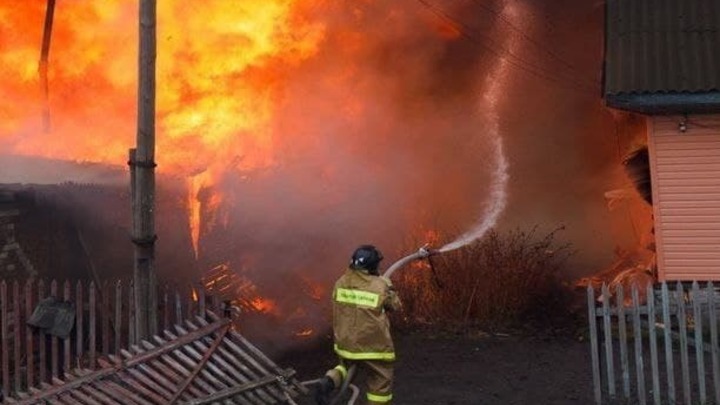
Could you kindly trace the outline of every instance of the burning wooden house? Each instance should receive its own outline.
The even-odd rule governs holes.
[[[7,280],[24,280],[32,277],[63,280],[91,280],[98,284],[105,281],[127,279],[132,256],[128,225],[129,209],[129,195],[124,185],[65,183],[57,184],[0,184],[0,278]],[[172,279],[177,283],[187,283],[197,277],[186,263],[192,262],[193,254],[189,236],[184,232],[170,232],[165,230],[182,223],[186,218],[184,205],[177,203],[178,197],[171,189],[161,189],[158,195],[162,210],[158,217],[158,226],[164,231],[162,244],[157,256],[166,269],[173,272]],[[168,276],[163,273],[163,279],[168,280]]]
[[[647,199],[652,205],[658,281],[720,280],[720,52],[720,7],[716,0],[690,0],[679,2],[650,3],[633,1],[607,0],[606,11],[605,69],[603,94],[607,107],[627,112],[643,125],[637,126],[646,140],[646,174],[635,175],[639,188],[648,191]],[[635,168],[642,167],[642,152],[633,156]]]

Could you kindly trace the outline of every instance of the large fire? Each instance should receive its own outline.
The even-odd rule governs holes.
[[[297,0],[158,2],[156,151],[157,171],[183,180],[182,206],[187,212],[188,231],[197,263],[187,265],[205,277],[206,286],[247,310],[301,319],[310,315],[298,309],[301,295],[313,305],[327,298],[331,272],[340,272],[354,245],[368,241],[382,245],[389,263],[407,234],[420,229],[462,229],[479,215],[478,201],[485,201],[493,159],[477,159],[492,150],[494,131],[487,131],[486,117],[477,112],[478,92],[483,90],[484,62],[473,42],[463,41],[462,25],[450,24],[416,2]],[[138,3],[117,0],[56,2],[48,65],[48,102],[46,106],[38,67],[46,7],[44,0],[0,3],[0,98],[0,153],[124,165],[136,135]],[[437,235],[424,235],[436,245],[442,244]],[[300,321],[292,328],[304,333],[307,326]],[[470,3],[449,8],[471,8]],[[42,120],[47,106],[49,122]],[[482,24],[479,31],[493,28]]]
[[[296,0],[237,2],[215,0],[199,2],[158,2],[157,136],[161,170],[194,174],[208,170],[215,162],[232,163],[238,167],[271,166],[273,159],[270,124],[281,86],[292,66],[312,55],[323,35],[323,27],[303,19],[302,11],[308,1]],[[117,164],[124,160],[135,134],[137,51],[137,3],[117,0],[94,2],[59,2],[56,7],[49,62],[49,104],[51,123],[44,136],[27,136],[46,131],[39,120],[42,106],[38,67],[45,14],[45,1],[4,2],[0,7],[0,64],[3,68],[0,94],[5,101],[0,106],[0,141],[10,146],[11,153]]]
[[[275,160],[271,127],[273,111],[280,98],[279,92],[293,66],[313,55],[323,35],[323,26],[304,19],[303,8],[318,1],[289,0],[241,2],[215,0],[199,2],[158,2],[157,141],[160,170],[188,176],[188,205],[193,246],[197,255],[200,224],[200,209],[197,194],[202,187],[212,185],[219,173],[233,167],[243,169],[271,166]],[[135,134],[137,50],[137,4],[118,0],[98,2],[61,2],[56,7],[52,36],[49,69],[49,96],[50,126],[44,127],[40,118],[43,105],[38,64],[46,1],[9,2],[0,5],[0,63],[3,67],[3,79],[0,83],[0,97],[13,102],[0,104],[0,142],[11,147],[3,152],[75,160],[117,164],[123,160]]]

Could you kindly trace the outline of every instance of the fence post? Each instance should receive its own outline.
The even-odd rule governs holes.
[[[206,298],[204,286],[201,283],[198,289],[198,312],[197,316],[205,318],[206,306]]]
[[[21,336],[22,326],[21,308],[20,305],[21,300],[19,283],[16,279],[13,283],[13,294],[14,340],[13,344],[15,388],[15,392],[22,392],[21,381],[21,358],[22,340]]]
[[[97,301],[96,286],[94,282],[91,282],[89,289],[89,360],[91,369],[95,369],[96,365],[97,355]]]
[[[84,333],[83,326],[84,317],[83,286],[81,282],[77,280],[76,287],[76,357],[76,368],[82,368]]]
[[[684,290],[681,282],[676,282],[676,291],[678,315],[678,319],[680,334],[680,352],[681,358],[682,378],[684,398],[686,404],[692,404],[691,400],[689,364],[687,341],[687,324],[686,311],[684,297]]]
[[[26,327],[26,371],[27,387],[28,389],[34,385],[34,344],[33,331],[29,323]],[[26,319],[30,319],[33,310],[32,287],[33,281],[32,279],[28,279],[25,284],[24,292],[25,294],[25,309]]]
[[[43,329],[38,330],[39,367],[39,383],[45,383],[47,380],[47,366],[47,349],[46,351],[47,340],[46,335]],[[38,284],[38,289],[37,293],[38,301],[38,305],[45,297],[45,282],[41,279]]]
[[[216,313],[216,314],[219,313],[219,307],[218,302],[217,295],[213,293],[212,292],[209,296],[210,306],[210,310]],[[203,314],[204,317],[207,314]]]
[[[71,357],[71,334],[70,332],[64,340],[64,358],[63,367],[64,365],[63,376],[70,376],[71,364],[72,364]],[[64,293],[63,297],[65,301],[70,301],[71,297],[71,288],[70,283],[67,279],[64,283]]]
[[[7,310],[8,304],[7,283],[3,280],[0,284],[0,322],[2,323],[0,332],[2,357],[2,380],[3,391],[9,395],[10,391],[9,364],[8,351],[8,329],[7,325],[8,321]]]
[[[624,287],[620,283],[616,289],[616,305],[617,305],[620,345],[621,366],[623,383],[623,392],[626,400],[630,400],[630,390],[629,367],[627,334],[626,319],[624,304]]]
[[[108,282],[104,281],[101,287],[101,292],[100,296],[101,304],[101,311],[100,315],[101,329],[102,354],[106,356],[110,353],[110,322],[112,318],[112,315],[110,311],[110,303],[111,297],[110,290],[110,286]]]
[[[707,286],[709,311],[710,327],[711,351],[711,355],[713,375],[713,382],[715,403],[720,405],[720,365],[718,349],[718,332],[716,304],[714,284],[710,281]]]
[[[607,374],[607,378],[608,390],[610,398],[614,399],[616,395],[616,385],[614,371],[614,360],[612,334],[611,299],[607,284],[603,283],[602,288],[602,295],[603,301],[602,305],[604,337],[605,343],[605,351]]]
[[[115,283],[114,306],[115,304],[114,313],[114,349],[113,353],[116,355],[119,355],[122,345],[122,325],[123,327],[122,318],[122,284],[119,280]],[[132,327],[132,324],[127,326]]]
[[[633,284],[631,288],[632,300],[633,307],[632,309],[633,325],[635,352],[636,375],[637,383],[637,392],[640,405],[646,405],[646,395],[644,371],[642,336],[640,310],[640,306],[638,289],[636,284]]]
[[[134,282],[130,282],[128,289],[128,320],[129,324],[128,333],[128,348],[136,344],[136,333],[135,308],[135,286]]]
[[[700,290],[698,282],[694,281],[692,285],[692,296],[694,324],[695,349],[700,403],[702,405],[706,405],[707,401],[706,390],[705,367],[704,366],[704,343],[702,331],[703,330],[702,321],[702,314]]]
[[[598,405],[602,404],[601,382],[600,377],[599,351],[596,321],[596,313],[594,291],[591,285],[589,286],[587,291],[588,313],[588,318],[590,329],[591,355],[595,403]]]
[[[59,340],[56,336],[52,335],[51,338],[51,381],[53,381],[58,377],[59,363]],[[51,297],[58,298],[58,286],[56,280],[51,280],[50,291]]]
[[[674,375],[674,367],[672,345],[672,339],[671,335],[672,329],[670,303],[670,296],[668,287],[666,282],[662,282],[662,306],[664,330],[665,358],[666,364],[666,371],[668,387],[668,399],[670,405],[676,405],[676,395]]]
[[[163,320],[163,324],[161,330],[169,329],[170,325],[170,312],[169,303],[170,305],[168,294],[168,290],[167,286],[163,286],[163,291],[162,299],[163,305],[163,314],[162,318]]]
[[[182,312],[182,308],[180,296],[179,292],[176,288],[175,293],[175,300],[176,320],[176,324],[182,324],[183,319]]]
[[[656,319],[654,288],[652,284],[649,284],[646,289],[647,299],[648,318],[649,328],[649,340],[651,356],[652,385],[653,389],[653,399],[655,405],[661,405],[661,401],[659,375],[659,367],[657,341],[656,330]]]

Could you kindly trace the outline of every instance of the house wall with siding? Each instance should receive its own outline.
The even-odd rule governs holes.
[[[649,116],[648,135],[653,192],[653,203],[659,281],[683,280],[720,280],[720,114],[707,115],[673,116]],[[685,132],[680,131],[680,124],[685,119],[687,127]]]

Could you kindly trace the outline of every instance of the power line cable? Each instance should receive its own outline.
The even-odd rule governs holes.
[[[451,16],[443,10],[425,0],[416,0],[439,18],[453,27],[460,34],[468,40],[483,48],[494,55],[505,60],[512,65],[537,77],[557,84],[561,87],[578,92],[587,96],[591,94],[596,94],[597,89],[589,87],[577,82],[573,83],[564,81],[562,78],[553,77],[554,73],[532,63],[504,49],[496,50],[481,41],[471,34],[472,29]],[[572,78],[567,79],[572,81]]]
[[[481,46],[495,55],[505,59],[513,65],[543,79],[554,82],[579,91],[595,91],[594,87],[589,87],[582,83],[577,82],[575,78],[571,77],[561,78],[556,77],[557,72],[543,67],[526,60],[510,51],[502,48],[498,51],[487,45],[470,33],[473,32],[478,33],[462,22],[452,16],[437,6],[432,4],[425,0],[417,0],[438,16],[454,27],[461,34],[467,39]],[[492,38],[479,34],[493,42]]]
[[[517,33],[521,38],[535,46],[556,61],[575,74],[583,75],[577,68],[543,45],[525,32],[504,16],[501,12],[482,3],[481,0],[470,0],[483,10],[491,14],[504,23],[513,31]],[[591,85],[596,85],[600,83],[580,77],[579,79]]]

